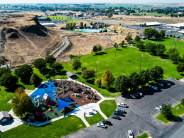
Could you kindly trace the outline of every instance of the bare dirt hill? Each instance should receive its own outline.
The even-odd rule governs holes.
[[[16,65],[26,63],[32,62],[34,59],[47,56],[49,54],[54,50],[61,46],[63,42],[60,36],[64,35],[67,33],[65,32],[49,29],[39,24],[39,23],[36,17],[32,15],[11,15],[5,19],[0,21],[1,25],[0,30],[0,56],[4,56],[10,60],[11,60],[12,65]]]

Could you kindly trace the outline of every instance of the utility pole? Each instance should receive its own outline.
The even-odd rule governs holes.
[[[79,51],[79,62],[80,60],[80,49]]]
[[[140,66],[140,72],[141,70],[141,63],[143,55],[142,53],[141,55]]]
[[[96,80],[97,78],[97,66],[98,62],[96,62]]]

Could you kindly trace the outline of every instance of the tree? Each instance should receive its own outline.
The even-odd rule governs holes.
[[[111,84],[112,86],[115,80],[114,76],[113,76],[111,71],[107,70],[106,70],[102,76],[102,85],[109,89],[111,86]]]
[[[115,33],[117,33],[117,30],[115,29],[112,31]]]
[[[150,78],[149,69],[145,70],[141,70],[139,75],[140,77],[140,84],[142,87],[149,82]]]
[[[92,21],[91,23],[90,21],[90,25],[93,25]]]
[[[183,72],[184,70],[184,62],[179,62],[176,68],[177,71],[179,72]]]
[[[164,38],[165,37],[165,33],[166,31],[165,30],[161,30],[160,33],[161,38]]]
[[[118,44],[116,42],[114,45],[114,48],[118,49],[116,48],[118,48]]]
[[[135,41],[139,42],[137,41],[140,41],[141,37],[138,35],[136,35],[135,40]]]
[[[95,46],[93,47],[93,51],[96,55],[96,52],[98,52],[98,50],[97,46]]]
[[[145,28],[144,32],[143,32],[145,36],[149,37],[148,38],[148,39],[154,36],[155,32],[156,32],[155,28],[150,27],[146,27],[148,28]]]
[[[162,36],[160,34],[156,29],[153,35],[156,39],[158,39]]]
[[[84,25],[84,28],[86,28],[86,22]]]
[[[129,81],[130,89],[133,90],[137,89],[140,85],[140,78],[139,74],[138,74],[135,72],[133,72],[133,74],[132,72],[128,78]]]
[[[89,69],[87,69],[83,70],[81,76],[82,74],[82,78],[87,79],[85,80],[95,77],[95,70],[91,68]]]
[[[0,78],[3,74],[10,73],[11,73],[11,70],[8,68],[0,68]]]
[[[97,48],[98,51],[101,51],[102,50],[102,46],[100,45],[98,45]]]
[[[24,88],[20,87],[18,87],[15,91],[16,96],[18,94],[26,93],[25,92]]]
[[[145,49],[144,42],[143,41],[139,41],[136,43],[136,47],[140,49],[140,50]]]
[[[162,107],[161,114],[165,116],[164,117],[168,118],[166,119],[171,119],[173,115],[172,114],[172,110],[171,105],[163,105]]]
[[[146,46],[147,51],[153,53],[155,56],[156,54],[156,47],[157,47],[155,43],[151,43],[149,42]]]
[[[20,77],[21,81],[26,84],[29,84],[31,82],[29,81],[32,74],[33,74],[33,70],[31,66],[27,65],[22,65],[22,66],[18,68],[15,70],[15,74],[19,77]]]
[[[101,84],[101,80],[97,78],[96,80],[95,78],[94,84],[99,87]]]
[[[45,58],[45,62],[48,63],[49,63],[50,67],[51,67],[54,62],[56,61],[56,58],[50,55],[49,55]]]
[[[111,18],[113,15],[113,13],[111,12],[107,14],[108,18]]]
[[[40,84],[41,80],[38,75],[33,73],[30,79],[30,83],[35,86],[38,86]]]
[[[50,79],[51,75],[48,73],[45,75],[46,79]]]
[[[72,65],[72,69],[77,71],[81,66],[81,61],[80,63],[79,59],[74,59]]]
[[[58,62],[56,62],[52,64],[52,68],[57,72],[61,72],[59,71],[63,69],[63,68],[62,64]]]
[[[132,41],[132,36],[129,35],[125,37],[125,41],[126,39],[128,43],[131,39]]]
[[[82,71],[88,68],[85,66],[83,66],[82,69]]]
[[[162,68],[159,66],[155,66],[155,67],[150,69],[150,79],[156,82],[158,79],[162,79],[163,77],[163,73],[164,73]]]
[[[123,94],[128,92],[129,86],[129,80],[126,76],[122,75],[118,76],[118,77],[115,82],[115,89],[119,92],[123,93]]]
[[[181,105],[184,106],[184,98],[182,98],[181,101]]]
[[[17,81],[18,83],[18,79],[15,75],[14,77],[11,73],[7,73],[3,74],[0,78],[0,85],[5,87],[8,88],[12,89],[15,88]]]
[[[120,44],[119,42],[119,46],[123,48],[124,44],[124,39]]]
[[[46,63],[44,59],[42,58],[38,58],[40,59],[36,59],[33,64],[37,69],[42,70],[46,67]]]
[[[80,22],[80,27],[83,27],[83,22]]]
[[[156,45],[156,51],[157,55],[162,56],[160,55],[164,55],[163,54],[166,50],[166,48],[164,44],[159,43],[159,44]]]
[[[34,105],[30,96],[29,97],[26,93],[22,93],[20,94],[15,94],[15,96],[16,97],[12,98],[12,107],[15,114],[16,115],[20,117],[21,117],[27,112],[32,112],[34,108]]]

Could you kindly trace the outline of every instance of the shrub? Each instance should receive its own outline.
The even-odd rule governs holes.
[[[184,106],[184,98],[182,98],[181,101],[181,105]]]
[[[31,78],[30,79],[30,83],[35,86],[38,86],[40,84],[41,80],[37,74],[32,74]]]
[[[101,84],[101,80],[97,78],[97,80],[96,78],[94,84],[99,87]]]

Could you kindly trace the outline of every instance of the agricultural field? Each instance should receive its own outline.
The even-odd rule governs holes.
[[[62,16],[47,16],[52,20],[67,20],[69,21],[65,23],[76,23],[77,20],[73,18]]]

